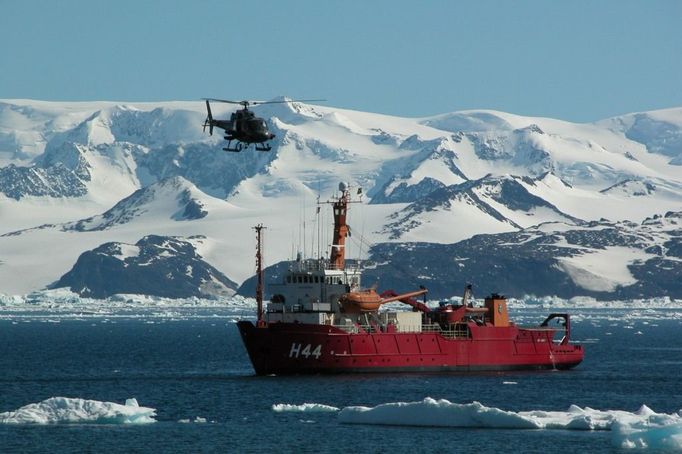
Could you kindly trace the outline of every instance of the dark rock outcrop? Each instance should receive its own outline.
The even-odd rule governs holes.
[[[230,296],[238,286],[214,267],[204,261],[197,253],[192,243],[181,238],[150,235],[143,238],[134,245],[112,242],[103,244],[96,248],[81,254],[73,268],[50,287],[55,288],[68,287],[73,291],[84,297],[104,298],[120,293],[143,294],[174,298]]]

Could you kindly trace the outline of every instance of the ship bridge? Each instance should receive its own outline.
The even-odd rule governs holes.
[[[345,240],[351,233],[346,221],[351,202],[350,187],[343,182],[339,186],[340,195],[332,200],[324,202],[333,206],[334,229],[329,258],[304,259],[300,257],[290,263],[289,268],[279,282],[269,284],[269,291],[273,295],[267,307],[266,317],[268,322],[278,321],[323,324],[330,324],[336,315],[341,313],[340,299],[342,295],[359,290],[361,285],[361,267],[359,261],[346,260]]]
[[[343,269],[334,269],[328,260],[320,259],[311,259],[307,260],[298,260],[291,263],[290,268],[284,275],[279,282],[269,284],[269,291],[273,295],[270,302],[267,306],[267,321],[285,321],[294,316],[289,317],[284,314],[296,314],[295,319],[301,321],[321,323],[327,315],[340,313],[339,299],[342,295],[360,288],[361,282],[361,267],[357,264],[347,266]],[[304,313],[310,313],[310,316],[305,316]]]

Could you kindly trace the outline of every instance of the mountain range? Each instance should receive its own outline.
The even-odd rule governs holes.
[[[422,118],[404,118],[291,102],[254,107],[276,135],[271,152],[224,153],[222,136],[202,132],[203,102],[127,103],[102,102],[62,103],[27,100],[4,100],[0,102],[0,293],[19,294],[62,285],[80,293],[101,297],[116,293],[211,296],[235,291],[239,282],[246,293],[254,270],[254,224],[266,224],[265,260],[273,265],[298,255],[312,258],[326,255],[331,241],[331,214],[328,204],[316,215],[317,202],[331,198],[342,181],[362,190],[363,203],[351,205],[349,256],[371,260],[364,283],[395,287],[419,281],[437,298],[458,294],[465,282],[473,282],[479,289],[521,296],[525,294],[614,298],[665,296],[682,298],[678,276],[682,276],[682,108],[636,113],[584,124],[491,111],[463,111]],[[228,106],[214,105],[214,118],[224,118],[233,110]]]

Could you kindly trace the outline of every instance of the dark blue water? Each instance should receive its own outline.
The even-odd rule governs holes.
[[[127,397],[136,397],[140,405],[157,408],[157,423],[144,425],[0,425],[0,452],[378,452],[613,452],[609,432],[430,428],[341,425],[335,413],[275,413],[272,404],[314,402],[336,406],[361,405],[372,406],[387,402],[420,400],[428,396],[465,404],[474,400],[506,410],[566,410],[570,404],[595,408],[635,411],[644,403],[658,412],[670,413],[682,409],[682,344],[680,313],[672,311],[649,312],[642,316],[612,311],[584,310],[574,322],[574,339],[585,341],[586,361],[573,371],[470,375],[418,374],[345,376],[255,377],[233,322],[218,318],[173,321],[134,319],[116,321],[63,319],[58,323],[0,320],[0,413],[55,396],[75,397],[123,403]],[[523,320],[540,322],[545,313],[517,313]],[[208,424],[180,424],[178,420],[206,417]]]

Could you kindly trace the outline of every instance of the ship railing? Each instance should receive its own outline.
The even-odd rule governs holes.
[[[470,338],[470,331],[467,325],[462,323],[450,325],[444,330],[439,324],[435,323],[433,324],[426,324],[410,326],[408,325],[400,325],[398,329],[399,332],[412,332],[433,333],[437,333],[447,338]]]
[[[458,323],[449,325],[447,329],[441,329],[441,336],[452,339],[456,338],[461,339],[466,339],[471,337],[471,332],[468,324],[464,323]]]
[[[346,264],[341,267],[337,266],[332,263],[328,263],[324,269],[331,270],[335,270],[349,272],[355,274],[359,273],[363,270],[363,266],[360,264]]]
[[[351,334],[358,334],[361,328],[365,333],[381,333],[385,332],[385,329],[378,325],[358,325],[344,324],[342,325],[334,325],[335,327],[347,332]]]
[[[424,324],[418,325],[413,325],[399,324],[397,327],[397,331],[400,332],[416,333],[425,332],[438,332],[440,327],[437,325]]]
[[[467,324],[462,323],[450,325],[445,330],[438,324],[406,325],[399,325],[396,332],[405,333],[438,333],[446,338],[453,339],[466,339],[471,337],[471,333]],[[342,325],[333,325],[336,327],[351,334],[355,334],[359,333],[361,328],[366,333],[380,333],[385,332],[379,325],[358,325],[344,324]]]
[[[355,325],[349,324],[343,324],[339,325],[333,325],[334,327],[342,330],[350,334],[355,334],[359,333],[359,327]],[[367,331],[369,327],[363,326],[359,326]]]
[[[406,332],[437,333],[447,338],[470,338],[470,331],[467,325],[462,323],[449,325],[446,329],[442,328],[440,324],[435,323],[433,324],[426,324],[411,326],[400,325],[399,331]]]
[[[442,329],[439,324],[423,324],[421,325],[398,325],[396,331],[402,333],[438,333],[448,338],[466,338],[470,337],[470,333],[466,324],[456,325],[451,325],[449,329]],[[366,333],[381,333],[385,332],[385,328],[378,325],[359,325],[343,324],[334,326],[348,333],[355,334],[359,333],[361,329]]]
[[[293,262],[290,266],[290,270],[297,272],[303,272],[322,271],[327,269],[328,261],[324,259],[309,259]]]
[[[311,272],[329,270],[345,271],[346,273],[357,274],[363,270],[362,264],[356,263],[347,263],[341,267],[336,266],[327,259],[308,259],[292,262],[289,267],[289,270],[293,272]]]

